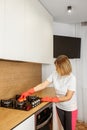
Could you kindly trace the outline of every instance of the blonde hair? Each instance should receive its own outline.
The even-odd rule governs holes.
[[[56,60],[55,59],[54,63],[56,67],[57,72],[62,76],[68,75],[72,72],[72,68],[69,58],[65,55],[61,55],[59,56],[58,56]]]

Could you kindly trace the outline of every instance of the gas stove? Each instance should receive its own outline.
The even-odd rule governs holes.
[[[2,107],[14,109],[23,110],[28,111],[33,108],[40,104],[41,102],[41,98],[37,96],[29,96],[26,98],[27,99],[21,102],[18,101],[18,99],[20,96],[21,95],[17,95],[13,98],[8,99],[4,99],[0,100],[0,107]]]

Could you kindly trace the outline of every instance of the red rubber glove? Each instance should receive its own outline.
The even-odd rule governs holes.
[[[59,102],[59,98],[57,97],[45,97],[41,99],[41,101],[48,102]]]
[[[27,91],[21,94],[20,98],[17,100],[21,102],[22,101],[26,100],[26,97],[29,96],[35,92],[34,89],[35,88],[32,88]]]

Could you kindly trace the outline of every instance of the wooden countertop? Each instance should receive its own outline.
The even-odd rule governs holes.
[[[27,111],[23,111],[12,109],[4,108],[0,107],[0,130],[9,130],[16,126],[18,124],[22,122],[24,121],[22,120],[24,120],[36,112],[47,104],[49,103],[46,102],[44,102],[42,103],[36,107],[31,109],[32,110]],[[55,95],[55,92],[53,88],[46,88],[46,89],[35,94],[36,95],[42,97],[47,96],[51,96],[51,97]]]

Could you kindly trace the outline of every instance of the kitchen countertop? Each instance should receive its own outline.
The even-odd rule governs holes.
[[[30,109],[32,110],[26,111],[19,110],[13,109],[11,109],[0,107],[0,130],[9,130],[16,126],[17,125],[22,122],[36,112],[43,107],[48,104],[48,102],[44,102],[40,104],[34,108]],[[38,91],[40,92],[33,94],[39,96],[40,97],[49,96],[53,97],[55,94],[54,88],[49,87],[41,91]]]

